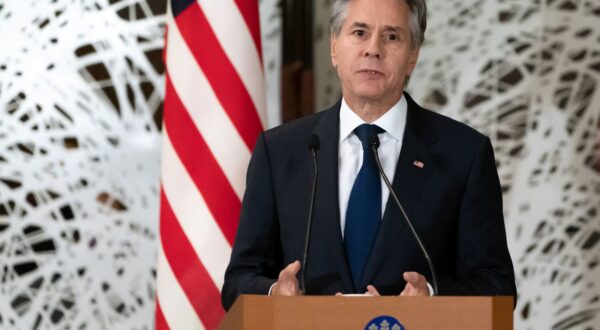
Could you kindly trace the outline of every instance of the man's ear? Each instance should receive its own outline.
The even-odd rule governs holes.
[[[337,61],[336,50],[337,40],[337,36],[332,32],[330,36],[330,45],[331,61],[334,68],[337,68]]]

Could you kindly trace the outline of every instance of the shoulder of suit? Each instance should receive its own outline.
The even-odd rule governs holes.
[[[329,112],[336,112],[335,105],[334,107],[293,120],[270,129],[264,132],[265,137],[267,140],[278,139],[276,140],[302,139],[304,142],[308,136],[319,122],[323,116],[324,116]]]
[[[487,137],[483,133],[472,127],[467,124],[431,110],[419,107],[418,112],[429,121],[435,130],[439,138],[446,141],[453,140],[459,143],[479,141],[484,139]]]

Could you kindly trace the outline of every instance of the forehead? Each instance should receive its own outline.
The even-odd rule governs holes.
[[[370,27],[379,26],[390,26],[397,27],[404,30],[409,24],[410,12],[408,6],[404,0],[350,0],[347,15],[344,23],[344,27],[355,25],[356,23],[365,24]]]

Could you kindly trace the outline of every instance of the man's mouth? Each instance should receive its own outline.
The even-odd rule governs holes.
[[[377,70],[366,69],[362,69],[358,71],[358,73],[371,75],[376,76],[383,75],[383,73]]]

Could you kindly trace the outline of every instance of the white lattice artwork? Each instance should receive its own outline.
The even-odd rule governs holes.
[[[0,329],[151,329],[153,322],[156,245],[157,239],[160,136],[160,113],[164,90],[163,68],[160,59],[163,44],[165,3],[138,0],[108,1],[97,0],[67,1],[1,1],[0,3],[0,198]]]
[[[515,329],[600,329],[600,24],[600,1],[545,0],[541,1],[460,1],[430,0],[429,4],[429,25],[417,68],[411,79],[410,90],[425,106],[466,122],[489,136],[494,144],[499,172],[503,188],[508,241],[517,276],[518,304],[515,310]]]
[[[152,329],[154,322],[155,263],[157,250],[160,148],[160,129],[164,94],[163,51],[166,1],[160,0],[5,1],[0,0],[0,188],[0,329]],[[272,126],[279,121],[280,13],[277,0],[260,0],[265,69],[269,88],[269,122]]]
[[[267,113],[267,121],[268,128],[275,127],[281,123],[281,88],[282,36],[281,26],[282,26],[281,8],[279,4],[281,0],[259,0],[260,23],[261,29],[263,61],[263,65],[265,77],[266,89]]]

